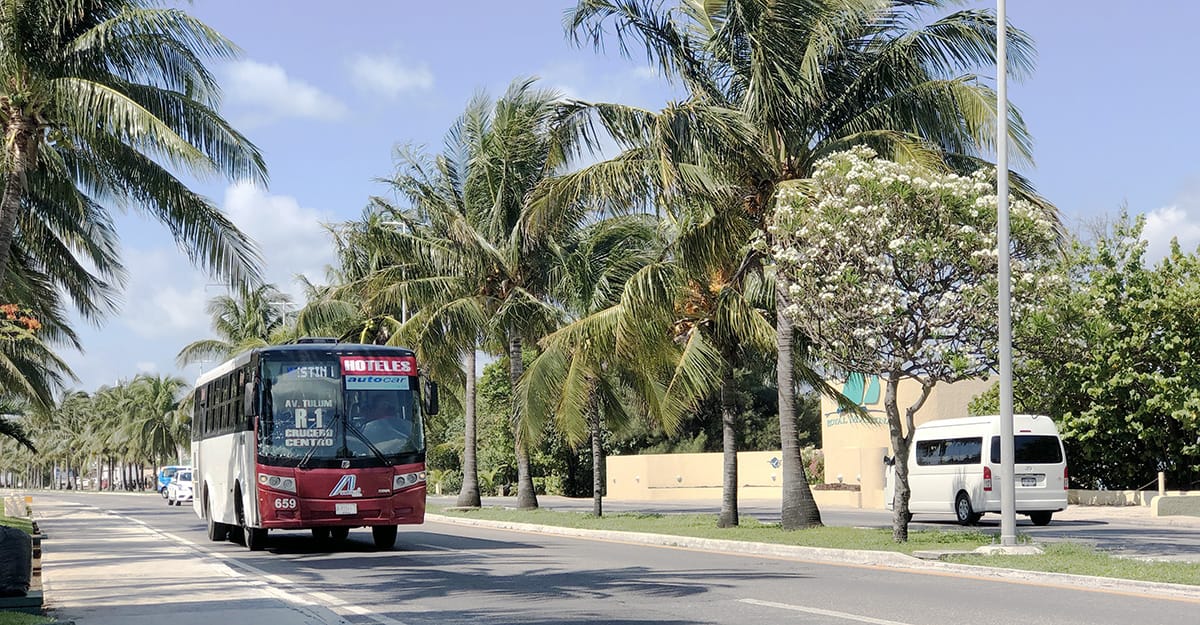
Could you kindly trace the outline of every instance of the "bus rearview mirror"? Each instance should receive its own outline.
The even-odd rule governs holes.
[[[252,382],[247,382],[244,389],[243,404],[243,417],[251,417],[255,415],[256,411],[256,395],[255,384]]]
[[[425,403],[425,413],[431,415],[436,415],[439,411],[439,391],[437,383],[430,381],[426,382]]]

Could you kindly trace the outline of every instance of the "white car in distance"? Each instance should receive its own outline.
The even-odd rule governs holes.
[[[173,476],[166,489],[168,505],[180,506],[184,502],[191,502],[193,499],[193,490],[192,471],[189,469],[181,469]]]

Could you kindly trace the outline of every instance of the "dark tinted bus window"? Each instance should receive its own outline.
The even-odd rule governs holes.
[[[1062,449],[1058,437],[1045,435],[1018,435],[1014,437],[1015,457],[1014,464],[1057,464],[1063,461]],[[991,462],[996,463],[1002,462],[1000,447],[1000,437],[994,436],[991,440]]]

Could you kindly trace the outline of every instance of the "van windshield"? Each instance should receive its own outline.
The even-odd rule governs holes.
[[[1016,435],[1014,439],[1015,457],[1014,464],[1057,464],[1063,461],[1062,449],[1058,437],[1049,435]],[[991,463],[1001,463],[1000,436],[993,436],[991,440]]]

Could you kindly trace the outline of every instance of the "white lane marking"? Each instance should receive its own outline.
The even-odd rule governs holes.
[[[438,545],[417,543],[415,546],[420,547],[424,547],[437,550],[450,551],[461,551],[459,550],[448,547]]]
[[[898,621],[877,618],[830,610],[752,599],[740,599],[739,602],[749,604],[812,614],[877,625],[910,625],[910,624]]]
[[[254,574],[261,579],[250,579],[246,584],[259,588],[268,594],[285,602],[303,606],[323,606],[337,614],[338,609],[368,618],[381,625],[409,625],[401,621],[378,614],[373,613],[369,610],[346,602],[325,592],[311,591],[300,584],[281,576],[273,574],[226,554],[206,549],[200,544],[178,535],[159,530],[135,518],[100,509],[93,506],[86,506],[118,518],[140,524],[147,530],[193,550],[202,556],[216,560],[231,577],[247,577],[243,570]],[[274,585],[266,583],[263,579],[271,581]]]

